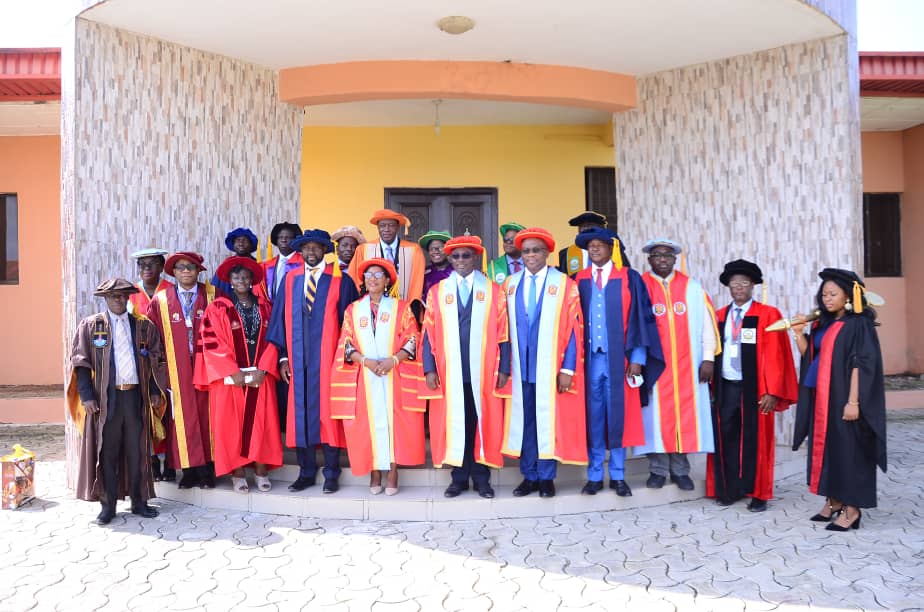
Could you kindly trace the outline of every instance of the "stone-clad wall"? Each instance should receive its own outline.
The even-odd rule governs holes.
[[[263,245],[274,222],[297,219],[301,150],[301,109],[278,102],[277,75],[271,70],[77,18],[73,46],[64,46],[64,59],[73,58],[63,76],[63,176],[62,221],[65,244],[64,328],[69,335],[79,318],[101,308],[91,291],[100,279],[117,274],[132,278],[135,272],[129,253],[144,246],[161,246],[169,250],[190,249],[204,253],[210,273],[227,253],[222,240],[226,231],[241,224],[256,229]]]
[[[619,232],[635,251],[649,238],[664,236],[680,240],[688,250],[688,268],[721,304],[730,298],[717,279],[725,261],[741,257],[755,261],[763,268],[770,301],[787,314],[809,309],[818,283],[816,272],[826,266],[862,269],[862,241],[860,139],[856,50],[851,36],[844,35],[639,77],[637,109],[615,115]]]

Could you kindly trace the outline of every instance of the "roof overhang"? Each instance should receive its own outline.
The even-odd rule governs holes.
[[[924,52],[905,53],[887,52],[860,52],[859,57],[859,64],[861,96],[883,96],[887,97],[924,96]]]
[[[0,102],[34,102],[59,100],[61,96],[61,49],[0,49]]]

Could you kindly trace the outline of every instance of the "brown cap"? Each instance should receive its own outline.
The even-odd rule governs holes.
[[[115,293],[120,293],[131,294],[138,293],[140,290],[129,281],[123,278],[111,278],[100,283],[96,288],[93,296],[102,297]]]

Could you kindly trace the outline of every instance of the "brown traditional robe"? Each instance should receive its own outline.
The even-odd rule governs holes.
[[[111,372],[112,336],[108,313],[101,312],[81,320],[73,339],[67,399],[69,415],[80,435],[76,456],[78,461],[75,493],[77,498],[89,501],[99,501],[103,488],[100,471],[99,456],[102,445],[103,426],[108,412],[108,394]],[[156,436],[163,436],[163,428],[155,429],[163,415],[165,398],[162,393],[157,410],[152,406],[150,390],[153,382],[159,390],[165,389],[164,355],[160,336],[152,323],[144,316],[133,312],[131,323],[142,403],[143,435],[137,442],[141,449],[141,488],[144,501],[155,497],[150,460],[152,445]],[[76,367],[88,367],[93,375],[94,390],[100,410],[94,415],[87,413],[78,395]],[[131,494],[124,458],[120,468],[119,499]]]

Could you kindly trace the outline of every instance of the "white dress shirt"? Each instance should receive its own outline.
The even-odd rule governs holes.
[[[120,385],[138,384],[138,375],[134,359],[134,351],[127,312],[121,315],[117,315],[109,311],[110,325],[113,341],[112,348],[114,352],[115,372],[115,385]]]
[[[733,336],[734,318],[735,310],[740,308],[742,322],[752,304],[753,298],[741,306],[739,306],[732,302],[729,307],[727,313],[723,333],[724,340],[723,345],[727,347],[731,345],[734,341]],[[738,381],[742,380],[742,374],[740,369],[735,369],[732,364],[732,359],[729,355],[728,350],[723,351],[722,368],[722,377],[728,380],[733,380]],[[739,332],[738,343],[740,352],[740,330]]]

